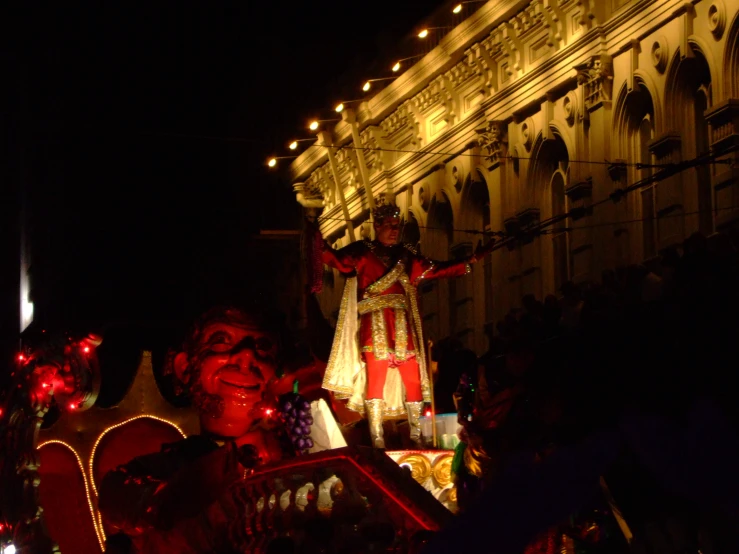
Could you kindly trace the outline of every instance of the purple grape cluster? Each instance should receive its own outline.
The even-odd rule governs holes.
[[[309,402],[297,393],[292,393],[282,396],[280,403],[280,414],[293,445],[296,450],[301,453],[306,453],[308,449],[313,448],[313,442],[310,437],[311,427],[313,423],[313,419]]]

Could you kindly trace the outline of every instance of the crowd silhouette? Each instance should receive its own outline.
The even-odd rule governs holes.
[[[736,456],[739,417],[735,382],[739,299],[739,233],[729,231],[709,236],[694,233],[684,243],[646,262],[603,272],[599,283],[564,283],[560,298],[551,295],[541,300],[529,294],[497,324],[488,352],[472,364],[469,351],[450,340],[440,344],[436,402],[442,406],[454,395],[464,429],[461,437],[468,449],[466,460],[473,469],[458,477],[461,509],[473,509],[475,498],[525,452],[540,460],[557,450],[573,448],[613,428],[631,437],[607,465],[604,476],[618,508],[647,552],[701,551],[705,554],[739,551],[737,518],[736,479],[720,459],[712,459],[714,451]],[[698,433],[709,447],[704,458],[693,460],[689,444],[681,439],[663,445],[642,429],[650,417],[677,432],[707,425],[714,433]],[[696,406],[705,406],[719,424],[696,419]],[[638,424],[623,423],[634,413],[640,414]]]

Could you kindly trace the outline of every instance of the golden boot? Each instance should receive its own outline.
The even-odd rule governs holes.
[[[421,435],[420,418],[424,402],[420,401],[418,402],[406,402],[406,407],[410,433],[410,438],[417,446],[421,447]]]
[[[384,399],[367,399],[364,403],[373,447],[383,449],[385,448],[383,426]]]

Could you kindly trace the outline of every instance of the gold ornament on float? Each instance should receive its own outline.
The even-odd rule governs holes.
[[[452,455],[443,455],[438,457],[433,466],[432,474],[435,481],[439,487],[444,488],[452,481],[451,472],[453,457]]]
[[[401,466],[406,465],[410,467],[412,477],[420,484],[424,484],[431,474],[431,465],[427,458],[421,454],[409,454],[399,459],[397,463]]]

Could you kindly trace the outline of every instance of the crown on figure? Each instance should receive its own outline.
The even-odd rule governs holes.
[[[377,203],[375,208],[372,210],[373,218],[376,224],[382,224],[383,221],[388,218],[400,218],[400,209],[392,202],[386,200],[384,196],[381,196]]]

